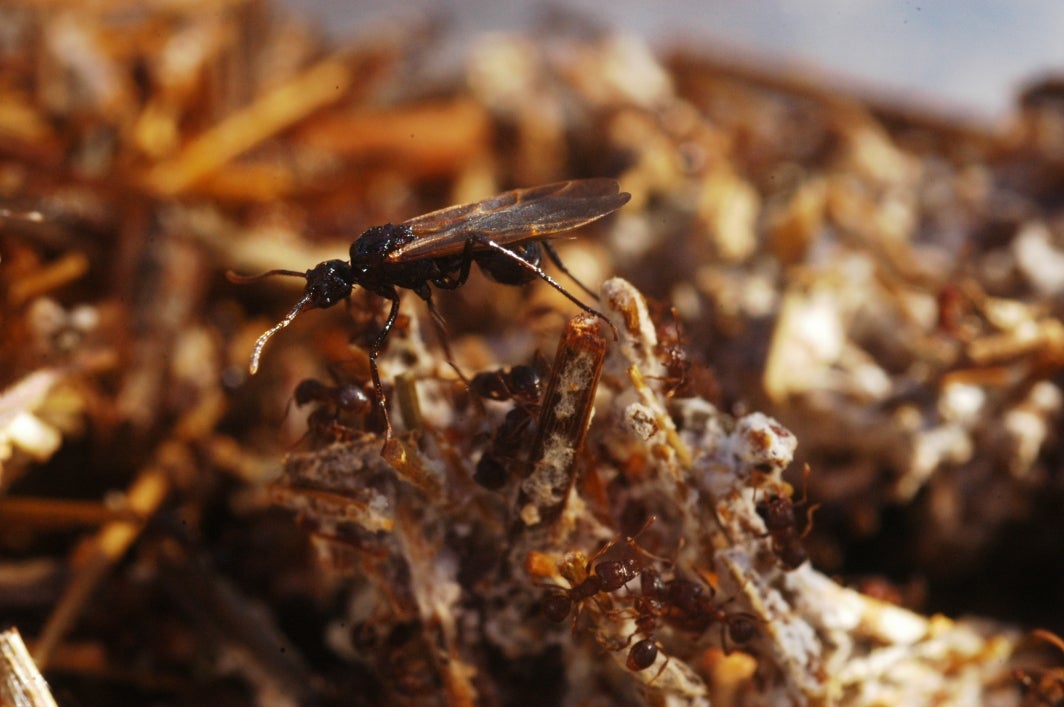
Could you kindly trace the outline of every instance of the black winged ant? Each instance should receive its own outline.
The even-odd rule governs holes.
[[[799,532],[794,510],[808,503],[807,490],[807,483],[811,468],[806,464],[803,474],[803,489],[801,502],[793,503],[789,497],[772,494],[756,504],[756,511],[765,524],[768,536],[771,537],[773,550],[785,570],[795,570],[809,558],[801,542],[811,532],[813,515],[821,504],[814,504],[808,507],[806,514],[806,528]]]
[[[584,311],[608,321],[601,313],[580,301],[540,267],[543,250],[561,271],[572,277],[546,238],[586,225],[615,211],[631,199],[613,179],[598,178],[566,181],[531,188],[512,190],[478,202],[448,207],[395,224],[387,224],[367,229],[350,245],[349,260],[327,260],[304,272],[278,268],[253,277],[227,273],[233,283],[248,283],[273,274],[305,278],[305,292],[285,317],[261,335],[254,346],[249,367],[250,374],[256,373],[266,342],[305,310],[330,307],[348,298],[356,284],[392,303],[386,322],[369,347],[369,361],[378,405],[387,419],[386,404],[377,364],[400,310],[399,288],[410,289],[426,302],[434,323],[442,330],[441,318],[433,303],[431,285],[441,289],[456,289],[465,283],[474,261],[487,276],[504,285],[524,285],[539,277]],[[386,439],[391,435],[390,423],[386,425]]]

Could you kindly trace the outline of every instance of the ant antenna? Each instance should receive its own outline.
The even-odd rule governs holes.
[[[311,300],[311,293],[306,293],[296,304],[290,312],[279,322],[260,336],[254,347],[249,366],[249,372],[252,376],[257,373],[262,352],[267,341],[276,333],[290,324],[302,311]],[[249,284],[271,276],[278,275],[306,278],[306,273],[284,269],[274,269],[260,274],[251,276],[241,275],[230,270],[226,272],[226,277],[229,282],[236,284]]]
[[[306,278],[306,273],[284,269],[274,269],[263,273],[249,276],[239,274],[231,270],[226,271],[226,277],[228,281],[234,284],[248,284],[256,282],[268,277],[276,275],[292,276]]]
[[[290,312],[279,322],[261,335],[254,346],[249,367],[249,372],[252,376],[258,371],[262,351],[265,345],[270,338],[279,331],[287,326],[300,314],[305,306],[310,302],[312,295],[308,293],[303,296],[296,304]]]

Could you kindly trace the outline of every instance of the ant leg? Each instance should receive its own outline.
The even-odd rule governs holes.
[[[802,499],[795,505],[800,505],[806,503],[808,500],[807,490],[808,492],[808,479],[811,473],[811,469],[808,463],[806,463],[803,469],[802,492]]]
[[[806,527],[798,538],[804,540],[809,534],[813,527],[813,516],[816,510],[820,509],[821,503],[816,503],[808,507],[806,514]],[[811,469],[808,463],[804,465],[802,488],[802,500],[796,505],[802,505],[808,502],[807,487],[808,479],[811,473]]]
[[[582,310],[587,313],[598,317],[607,323],[614,332],[614,337],[617,338],[617,333],[612,323],[603,313],[583,303],[541,268],[528,262],[513,252],[490,239],[483,236],[475,236],[469,239],[509,258],[521,267],[529,272],[533,273],[563,295]]]
[[[799,539],[804,540],[809,535],[813,528],[813,517],[815,512],[822,506],[819,502],[809,507],[806,512],[806,525],[803,531],[799,537]]]
[[[462,256],[458,277],[453,279],[448,276],[441,277],[432,281],[435,286],[441,289],[453,290],[462,286],[467,280],[474,260],[473,253],[474,240],[469,238],[466,243]]]
[[[597,301],[599,301],[599,295],[590,289],[571,273],[561,260],[557,252],[547,239],[545,239],[539,242],[540,246],[544,249],[554,265],[587,294]]]
[[[626,544],[634,551],[651,560],[661,562],[675,566],[675,562],[669,558],[657,555],[645,549],[638,543],[638,539],[658,518],[654,515],[650,515],[642,527],[632,536],[626,538]]]
[[[426,293],[429,296],[424,296],[437,336],[444,351],[447,362],[466,386],[468,388],[470,384],[470,380],[461,370],[456,363],[449,342],[449,337],[446,328],[446,324],[442,316],[435,306],[430,294]]]
[[[392,431],[382,384],[376,360],[383,350],[390,332],[398,316],[400,305],[399,293],[393,292],[388,298],[392,302],[390,311],[385,324],[371,345],[369,352],[369,359],[372,378],[378,406],[383,415],[386,427],[385,434],[385,443],[390,439]]]
[[[666,652],[665,656],[665,660],[655,675],[647,684],[652,685],[660,676],[664,671],[670,661],[670,657]]]

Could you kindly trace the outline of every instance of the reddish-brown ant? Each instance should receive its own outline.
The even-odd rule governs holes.
[[[675,307],[667,307],[668,319],[660,313],[665,307],[659,304],[655,308],[657,316],[653,317],[658,342],[655,346],[655,353],[665,368],[665,396],[670,397],[687,388],[689,382],[688,378],[692,363],[686,349],[681,325]]]
[[[478,460],[473,478],[479,484],[491,490],[497,490],[503,487],[510,476],[509,466],[518,460],[524,447],[529,446],[542,392],[542,376],[539,370],[545,367],[545,361],[538,368],[528,365],[519,365],[507,370],[502,369],[495,371],[475,374],[468,387],[478,397],[496,401],[513,400],[516,406],[508,412],[502,423],[495,431],[489,446]]]
[[[481,398],[498,401],[513,400],[518,406],[537,407],[542,394],[542,377],[540,367],[522,364],[510,368],[476,374],[469,383],[470,390]]]
[[[730,654],[729,637],[733,645],[745,645],[757,635],[757,625],[761,620],[753,614],[746,612],[729,612],[723,608],[735,598],[730,598],[718,604],[714,600],[716,592],[710,584],[708,595],[703,584],[681,578],[675,578],[666,583],[665,590],[667,604],[666,621],[678,629],[702,633],[715,623],[720,625],[722,649]]]
[[[616,547],[621,537],[612,540],[601,548],[585,563],[585,578],[569,588],[556,585],[550,586],[541,606],[544,614],[548,620],[558,623],[564,622],[574,607],[600,593],[612,593],[625,586],[639,574],[641,563],[634,557],[630,556],[612,560],[595,561]],[[634,537],[626,537],[627,546],[641,554],[647,553],[634,541],[655,519],[652,515]],[[577,618],[578,614],[574,618],[574,627]]]
[[[330,385],[316,379],[308,378],[298,384],[293,394],[293,402],[300,408],[315,402],[317,406],[308,416],[307,421],[308,431],[324,438],[344,438],[351,429],[340,421],[342,417],[363,415],[371,411],[372,404],[371,399],[360,386],[352,383],[341,383]]]
[[[733,599],[718,604],[713,602],[715,592],[711,586],[708,595],[702,584],[682,578],[676,578],[666,581],[656,568],[644,568],[640,576],[640,593],[634,601],[636,631],[628,639],[629,644],[636,635],[643,637],[630,647],[625,666],[634,671],[644,670],[655,662],[662,646],[655,637],[660,620],[680,630],[701,633],[715,623],[721,625],[721,642],[725,653],[730,653],[732,645],[746,645],[756,636],[758,619],[755,615],[745,612],[728,612],[723,607]],[[668,656],[651,682],[665,669],[669,661]]]
[[[771,537],[773,550],[785,570],[795,570],[809,558],[801,542],[812,530],[813,514],[819,507],[820,503],[809,506],[806,513],[806,526],[803,532],[799,532],[794,510],[808,503],[807,490],[807,483],[811,468],[806,464],[803,475],[803,493],[801,501],[794,503],[788,497],[775,494],[771,494],[756,504],[756,511],[766,525],[767,537]]]
[[[653,568],[644,568],[640,576],[640,593],[634,601],[636,631],[629,637],[628,643],[638,634],[644,637],[632,645],[626,659],[626,665],[630,670],[638,672],[651,666],[656,660],[661,646],[655,636],[659,617],[663,617],[667,608],[666,604],[667,596],[666,586],[659,572]],[[668,663],[669,659],[666,655],[666,659],[651,682],[657,679]]]
[[[368,228],[350,245],[349,260],[327,260],[305,272],[277,269],[252,278],[229,273],[230,282],[247,283],[272,275],[303,277],[306,283],[302,297],[282,320],[261,335],[254,346],[248,371],[256,373],[266,342],[305,310],[330,307],[348,299],[356,285],[392,302],[387,320],[369,347],[369,362],[377,403],[386,422],[386,439],[391,431],[377,362],[400,312],[399,288],[409,289],[426,301],[432,318],[442,332],[442,320],[432,301],[432,285],[440,289],[456,289],[466,282],[474,261],[487,276],[505,285],[524,285],[539,277],[584,311],[607,320],[604,315],[580,301],[539,266],[544,251],[561,271],[569,274],[546,238],[594,222],[628,203],[631,195],[619,191],[619,183],[610,179],[575,180],[506,192],[479,202],[448,207],[398,223]]]
[[[638,562],[632,558],[599,562],[592,567],[594,560],[613,547],[615,540],[600,550],[587,564],[586,569],[587,575],[583,581],[568,589],[558,586],[551,588],[548,596],[544,598],[542,606],[544,615],[550,620],[560,624],[568,617],[573,607],[601,592],[608,593],[616,591],[635,578],[638,572]]]
[[[293,394],[293,399],[298,408],[313,402],[330,406],[338,411],[345,412],[359,413],[368,411],[371,403],[370,399],[360,386],[350,383],[331,386],[316,379],[307,378],[298,384]]]

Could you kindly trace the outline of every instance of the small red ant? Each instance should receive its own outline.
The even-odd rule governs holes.
[[[661,620],[678,629],[701,634],[716,622],[721,625],[721,642],[725,653],[730,653],[733,645],[746,645],[757,635],[758,617],[748,612],[728,612],[723,607],[734,599],[717,604],[712,601],[716,591],[711,587],[708,596],[702,584],[681,577],[665,581],[658,569],[644,568],[640,577],[640,593],[634,601],[636,631],[629,637],[626,647],[637,636],[643,637],[630,648],[625,664],[632,671],[640,671],[652,666],[662,648],[655,634]],[[658,672],[651,681],[655,681],[668,664],[669,659],[667,655]]]
[[[585,568],[586,578],[569,588],[552,585],[541,605],[542,610],[547,619],[557,623],[564,622],[574,607],[602,592],[607,593],[615,592],[625,586],[637,576],[640,570],[640,563],[635,557],[629,557],[613,560],[595,561],[614,548],[621,539],[618,537],[606,544],[587,561]],[[628,546],[641,554],[646,554],[638,545],[635,540],[655,519],[652,515],[636,535],[625,539]],[[579,613],[573,619],[575,627]]]
[[[670,397],[686,387],[692,363],[685,347],[684,337],[678,315],[675,307],[658,304],[655,308],[657,316],[653,316],[657,339],[654,352],[660,360],[666,371],[665,379],[666,397]],[[668,312],[668,320],[663,314],[663,310]]]
[[[807,483],[811,468],[806,464],[804,469],[802,499],[794,504],[790,498],[776,494],[771,494],[756,504],[756,511],[765,524],[767,531],[766,537],[771,537],[773,550],[783,567],[788,571],[796,569],[809,558],[801,542],[811,532],[813,525],[813,514],[820,507],[819,503],[809,506],[806,513],[806,528],[799,533],[794,510],[808,503]]]
[[[727,612],[723,607],[734,600],[734,596],[720,603],[714,603],[716,591],[711,585],[707,596],[703,585],[687,579],[675,578],[666,583],[666,594],[668,605],[666,620],[679,629],[701,633],[715,623],[720,624],[722,648],[726,654],[730,653],[729,637],[733,645],[746,645],[757,635],[757,625],[761,620],[756,616],[748,612]]]
[[[613,560],[600,562],[594,565],[593,572],[591,565],[595,557],[587,563],[586,569],[588,573],[585,579],[569,589],[558,586],[552,588],[542,604],[543,613],[551,621],[561,623],[568,617],[573,607],[601,592],[609,593],[618,590],[634,578],[638,570],[634,559]],[[612,542],[598,552],[596,558],[612,547]]]
[[[634,606],[637,615],[635,619],[636,631],[628,638],[628,644],[637,635],[643,635],[642,639],[636,642],[630,649],[626,659],[626,666],[631,670],[637,672],[650,667],[656,660],[661,647],[655,636],[658,620],[666,613],[666,587],[659,571],[653,568],[646,568],[640,574],[640,595],[635,599]],[[652,683],[662,673],[670,660],[666,654],[666,658],[658,672],[651,681]]]

